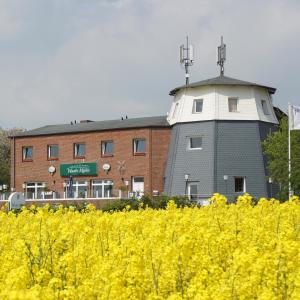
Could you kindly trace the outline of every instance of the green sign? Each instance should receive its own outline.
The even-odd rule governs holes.
[[[60,175],[63,176],[80,176],[97,175],[97,163],[80,163],[76,164],[61,164],[60,167]]]

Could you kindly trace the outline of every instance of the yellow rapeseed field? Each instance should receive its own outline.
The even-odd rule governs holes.
[[[126,211],[114,213],[104,213],[89,206],[84,213],[62,207],[55,211],[48,207],[24,209],[18,214],[11,212],[0,212],[0,299],[173,299],[300,299],[300,202],[297,196],[282,204],[275,200],[261,199],[257,205],[253,206],[249,194],[239,198],[237,204],[227,205],[224,197],[216,194],[212,199],[213,205],[200,208],[178,208],[171,200],[166,210],[142,209],[138,211]]]

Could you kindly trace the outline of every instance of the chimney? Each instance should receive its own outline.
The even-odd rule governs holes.
[[[89,120],[80,120],[80,123],[88,123],[93,122],[95,121]]]

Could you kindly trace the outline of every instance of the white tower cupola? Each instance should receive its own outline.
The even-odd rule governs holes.
[[[170,94],[174,99],[167,119],[171,125],[177,123],[216,120],[251,120],[268,122],[277,124],[278,122],[273,109],[272,96],[277,89],[270,87],[254,83],[240,80],[224,76],[224,63],[226,59],[226,46],[221,38],[221,44],[218,48],[218,59],[217,63],[220,67],[220,76],[214,78],[192,83],[187,81],[185,85],[173,89]]]

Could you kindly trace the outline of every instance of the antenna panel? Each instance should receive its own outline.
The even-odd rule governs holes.
[[[180,48],[180,63],[183,63],[184,61],[184,45],[181,45]]]
[[[190,45],[189,48],[189,58],[191,61],[192,63],[194,59],[194,49],[193,45]]]

